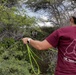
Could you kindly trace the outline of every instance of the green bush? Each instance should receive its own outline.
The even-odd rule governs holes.
[[[26,48],[21,41],[17,41],[15,42],[13,38],[8,38],[10,39],[5,38],[1,43],[0,41],[0,75],[31,75],[30,70],[31,68],[30,63],[25,59],[29,59],[27,57],[27,53],[25,52],[27,52]]]
[[[0,75],[32,75],[29,73],[30,65],[27,61],[22,61],[21,59],[21,61],[14,58],[12,58],[8,60],[1,60],[0,58]]]
[[[26,45],[22,44],[24,43],[20,41],[15,41],[14,39],[10,37],[11,38],[5,38],[1,41],[3,42],[0,42],[0,74],[3,75],[30,75],[34,74],[35,75],[33,71],[32,70],[31,66],[29,62],[30,62],[28,56]],[[54,54],[55,56],[56,52],[52,53],[53,52],[48,51],[48,54],[47,51],[39,51],[34,48],[30,46],[35,53],[44,60],[42,61],[36,58],[36,55],[35,58],[37,60],[40,67],[40,70],[46,67],[46,69],[41,71],[41,73],[44,73],[46,70],[46,75],[48,75],[49,73],[49,75],[54,73],[55,68],[55,64],[54,61],[48,64],[50,58],[49,57],[51,54],[52,59]],[[47,33],[43,35],[44,34],[40,32],[39,31],[36,39],[43,39],[50,33]],[[34,65],[34,61],[33,63],[34,67],[37,72],[37,68],[35,64]],[[45,28],[43,32],[47,32],[45,30],[47,29]],[[49,65],[48,69],[46,66],[48,66]],[[43,67],[40,66],[41,64],[42,66]],[[46,59],[47,58],[49,59]]]

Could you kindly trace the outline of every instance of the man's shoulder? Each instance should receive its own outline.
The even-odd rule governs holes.
[[[66,30],[71,28],[71,26],[64,26],[66,27],[62,27],[57,30]]]
[[[64,29],[71,28],[71,26],[67,26],[59,28],[60,29]]]
[[[62,27],[58,29],[57,30],[57,31],[63,33],[68,32],[71,28],[71,26],[64,26],[66,27]]]

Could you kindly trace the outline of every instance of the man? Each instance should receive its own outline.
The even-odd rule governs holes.
[[[55,75],[76,75],[76,17],[74,16],[73,15],[70,19],[70,21],[71,25],[69,26],[68,26],[61,28],[58,29],[48,36],[45,40],[41,41],[34,40],[30,38],[23,38],[22,40],[24,44],[30,43],[29,44],[31,45],[35,48],[39,50],[44,50],[50,48],[57,47],[58,49],[58,57],[57,64],[56,68]]]

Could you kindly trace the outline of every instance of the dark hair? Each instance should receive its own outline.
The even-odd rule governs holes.
[[[73,20],[74,20],[74,24],[76,24],[76,17],[72,16]]]

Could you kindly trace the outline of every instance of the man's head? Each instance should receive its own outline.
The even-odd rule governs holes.
[[[76,17],[72,16],[71,15],[70,21],[72,24],[76,24]]]
[[[71,25],[76,25],[76,13],[75,11],[72,15],[71,13],[70,21]]]

